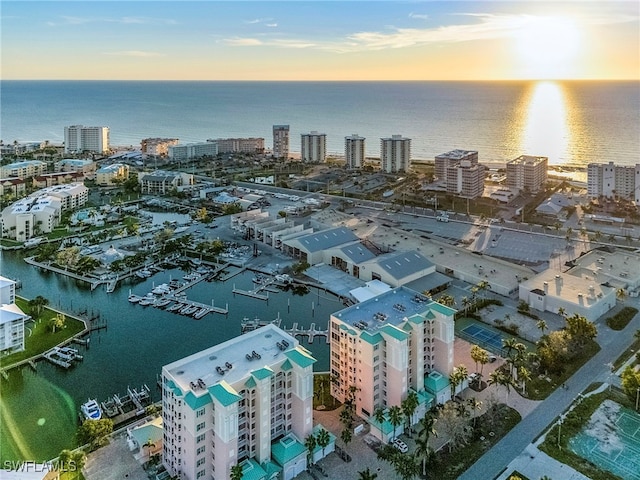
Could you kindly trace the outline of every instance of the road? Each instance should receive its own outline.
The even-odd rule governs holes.
[[[640,328],[640,313],[634,317],[624,330],[617,332],[610,329],[605,325],[600,324],[597,340],[601,347],[600,351],[566,382],[568,389],[558,389],[527,416],[462,475],[458,479],[460,480],[494,479],[531,443],[545,431],[550,423],[567,409],[578,395],[593,382],[608,382],[611,374],[610,365],[633,343],[634,337],[633,333]]]

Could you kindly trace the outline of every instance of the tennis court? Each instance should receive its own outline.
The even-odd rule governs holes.
[[[594,422],[595,413],[586,429],[575,436],[569,442],[571,449],[577,454],[602,468],[615,474],[626,480],[640,480],[640,414],[621,406],[617,412],[609,410],[600,420],[600,429]],[[603,408],[602,404],[599,409]]]
[[[468,336],[471,341],[483,347],[488,348],[492,351],[496,352],[500,352],[503,347],[502,337],[500,333],[496,333],[475,323],[467,326],[461,330],[464,333]]]

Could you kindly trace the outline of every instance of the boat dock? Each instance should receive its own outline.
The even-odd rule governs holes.
[[[146,407],[151,404],[150,389],[146,384],[139,389],[127,387],[127,394],[123,396],[116,394],[104,401],[99,403],[104,417],[111,418],[115,425],[121,424],[146,414]]]
[[[224,277],[220,279],[220,280],[224,282],[246,271],[248,269],[245,267],[240,267],[242,268],[237,268],[235,271],[230,273]],[[226,264],[229,265],[231,264]]]
[[[83,356],[79,354],[78,350],[73,348],[67,347],[55,347],[43,354],[43,357],[51,363],[66,369],[70,368],[73,364],[74,361],[79,361],[83,359]]]
[[[316,336],[325,336],[327,345],[329,342],[329,338],[328,329],[324,330],[316,329],[315,323],[311,323],[309,328],[298,327],[298,323],[296,321],[291,328],[283,328],[283,330],[293,336],[308,336],[308,343],[312,344]]]
[[[244,318],[241,323],[241,333],[243,334],[269,324],[273,324],[280,327],[281,323],[281,320],[278,313],[278,317],[275,319],[270,321],[266,320],[262,320],[257,318],[251,320],[247,317]]]

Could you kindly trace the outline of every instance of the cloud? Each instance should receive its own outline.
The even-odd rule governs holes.
[[[267,27],[274,28],[278,26],[278,24],[276,23],[269,23],[264,25]]]
[[[328,40],[286,39],[275,39],[261,40],[254,38],[234,38],[223,40],[225,44],[232,46],[255,46],[289,48],[311,48],[338,53],[348,53],[353,52],[414,47],[433,44],[459,43],[513,37],[539,16],[519,14],[462,13],[453,15],[466,18],[468,22],[446,25],[430,28],[401,28],[393,26],[384,26],[381,30],[356,32],[348,34],[341,39]],[[582,25],[596,25],[622,23],[638,21],[636,16],[620,14],[595,14],[591,15],[571,15]],[[410,18],[427,19],[426,15],[411,13]]]
[[[112,56],[137,57],[160,57],[164,56],[164,54],[157,52],[144,51],[136,50],[128,50],[124,51],[105,52],[102,54]]]
[[[129,25],[133,24],[140,25],[159,25],[163,26],[168,25],[175,25],[178,23],[173,19],[169,19],[149,17],[126,17],[114,18],[90,17],[60,16],[61,22],[49,21],[48,20],[47,25],[54,26],[83,25],[93,23],[105,23]]]
[[[429,19],[429,16],[426,14],[420,14],[411,12],[409,15],[410,18],[425,20]]]
[[[247,20],[243,23],[250,24],[264,24],[267,22],[273,22],[274,19],[272,18],[257,18],[255,19]]]

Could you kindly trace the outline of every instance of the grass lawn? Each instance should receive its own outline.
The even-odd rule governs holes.
[[[54,333],[49,330],[48,325],[49,320],[55,317],[56,313],[49,309],[45,308],[39,319],[25,324],[25,350],[3,357],[0,361],[3,368],[20,361],[49,350],[55,346],[68,339],[74,335],[82,331],[85,327],[83,322],[67,317],[65,328]],[[16,303],[25,313],[29,313],[28,301],[16,297]]]
[[[547,433],[545,441],[540,445],[540,449],[557,460],[572,467],[593,480],[608,480],[619,479],[619,477],[609,472],[605,472],[589,461],[573,453],[568,446],[569,440],[580,432],[589,421],[592,415],[604,400],[609,399],[633,409],[633,406],[627,397],[617,389],[611,389],[584,399],[565,417],[559,432],[557,424]]]
[[[455,480],[505,435],[521,420],[520,413],[504,404],[496,405],[497,411],[491,415],[492,421],[489,421],[489,413],[478,417],[472,439],[469,444],[450,453],[446,446],[437,453],[435,467],[431,467],[431,471],[437,475],[430,477],[440,480]]]
[[[321,374],[314,374],[314,387],[313,408],[316,409],[319,407],[323,410],[333,410],[342,404],[330,395],[330,374],[326,373]]]
[[[590,341],[584,347],[577,356],[570,361],[566,363],[564,368],[561,374],[554,374],[550,373],[544,376],[539,376],[532,373],[531,380],[527,382],[526,388],[525,397],[534,400],[543,400],[559,386],[566,381],[590,359],[600,350],[600,346],[594,341]],[[547,378],[551,379],[548,382]]]
[[[614,330],[618,331],[624,329],[628,324],[631,320],[638,312],[637,308],[625,306],[621,311],[612,316],[607,318],[606,321],[607,326]]]

